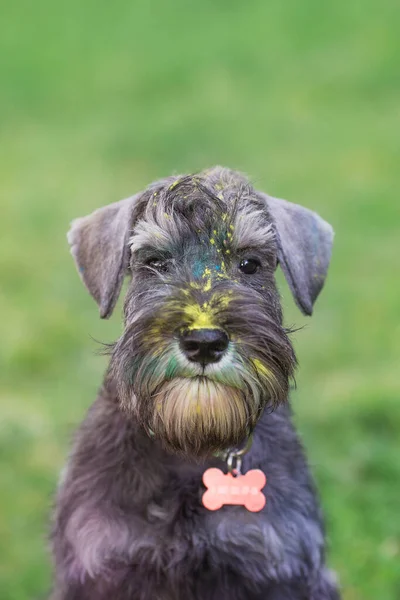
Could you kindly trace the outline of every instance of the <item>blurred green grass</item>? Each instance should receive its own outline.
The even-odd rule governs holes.
[[[90,337],[111,341],[120,333],[119,310],[111,322],[99,322],[95,305],[83,289],[68,253],[64,234],[71,219],[138,190],[157,177],[222,164],[246,171],[260,188],[317,210],[337,229],[334,256],[327,283],[311,321],[300,317],[282,281],[282,292],[288,323],[307,326],[294,336],[301,365],[293,398],[297,418],[321,491],[328,526],[331,565],[339,571],[346,600],[394,600],[400,597],[400,480],[399,435],[400,283],[399,279],[400,221],[399,199],[400,9],[397,0],[323,3],[316,1],[219,1],[79,2],[57,3],[20,1],[6,6],[0,22],[1,206],[0,231],[0,308],[1,314],[0,379],[0,595],[3,600],[22,600],[43,593],[49,585],[50,570],[46,547],[47,522],[58,473],[65,459],[72,431],[93,399],[105,365]]]

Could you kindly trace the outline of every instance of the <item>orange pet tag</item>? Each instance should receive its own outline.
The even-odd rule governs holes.
[[[213,511],[220,509],[224,504],[233,505],[241,505],[251,512],[258,512],[265,506],[266,499],[261,490],[266,485],[266,478],[264,474],[261,470],[255,469],[249,471],[245,474],[234,477],[231,473],[224,474],[220,469],[214,468],[210,468],[205,471],[203,475],[203,483],[208,488],[203,495],[202,500],[204,506],[208,509]]]

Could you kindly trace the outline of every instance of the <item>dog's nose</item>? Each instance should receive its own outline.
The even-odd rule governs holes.
[[[186,331],[180,335],[180,345],[181,349],[189,360],[193,362],[199,362],[204,366],[210,363],[218,362],[223,355],[227,348],[229,343],[229,339],[227,335],[223,330],[217,329],[197,329]]]

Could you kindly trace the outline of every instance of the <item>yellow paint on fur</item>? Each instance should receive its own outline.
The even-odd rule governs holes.
[[[221,294],[215,295],[215,301],[217,302],[218,308],[223,310],[227,308],[228,308],[232,298],[230,297],[233,295],[233,291],[231,290],[225,294]]]
[[[190,330],[199,329],[216,329],[220,326],[217,320],[218,314],[222,310],[226,309],[231,301],[233,292],[230,289],[230,292],[223,294],[214,294],[209,302],[204,302],[202,306],[201,306],[196,303],[188,305],[184,309],[184,315],[188,322],[186,327]],[[211,289],[211,280],[209,283]]]
[[[223,280],[230,279],[228,275],[224,273],[217,273],[216,276],[218,280]]]
[[[186,318],[191,321],[190,325],[188,327],[190,330],[195,329],[208,329],[217,328],[213,321],[213,316],[206,303],[201,307],[198,305],[190,305],[184,308],[184,313]]]
[[[162,324],[155,322],[149,329],[147,334],[144,338],[145,342],[152,345],[153,351],[153,356],[156,357],[162,354],[165,347],[165,344],[162,333]]]
[[[266,378],[266,379],[270,379],[273,375],[270,369],[269,369],[258,359],[252,359],[252,362],[259,374],[260,374]]]

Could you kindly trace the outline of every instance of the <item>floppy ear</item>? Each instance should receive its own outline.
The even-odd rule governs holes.
[[[134,196],[99,209],[88,216],[76,219],[72,223],[67,238],[81,278],[92,296],[99,306],[101,318],[108,318],[111,314],[118,299],[124,277],[127,272],[129,264],[129,253],[128,240],[132,226],[134,206],[140,194]]]
[[[332,227],[316,213],[299,205],[291,203],[285,200],[278,199],[262,194],[275,227],[276,240],[278,253],[278,260],[296,302],[298,306],[305,315],[312,315],[313,306],[324,284],[330,260],[334,233]]]

